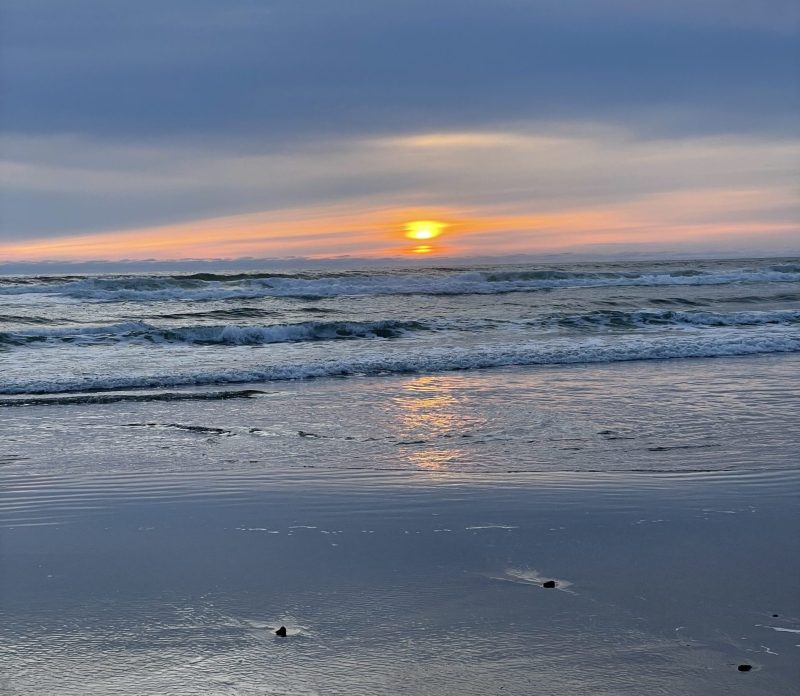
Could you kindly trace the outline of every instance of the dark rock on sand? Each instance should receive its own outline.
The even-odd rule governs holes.
[[[778,618],[780,614],[774,613],[772,615],[773,618]]]
[[[556,582],[552,580],[549,580],[542,583],[542,587],[547,588],[555,588],[556,586]]]
[[[287,634],[287,630],[285,626],[281,626],[280,628],[275,631],[275,634],[281,637],[285,637]]]
[[[741,664],[736,668],[741,672],[746,672],[751,670],[752,666],[748,664]]]

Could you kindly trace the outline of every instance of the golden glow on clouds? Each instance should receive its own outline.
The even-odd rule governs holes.
[[[295,209],[211,219],[175,225],[0,244],[0,261],[108,259],[151,259],[267,257],[282,258],[293,256],[316,258],[350,255],[368,258],[404,255],[461,255],[539,253],[578,249],[588,245],[629,245],[658,242],[668,245],[767,238],[771,235],[789,238],[800,232],[796,223],[764,222],[763,209],[787,203],[772,191],[707,191],[697,192],[674,192],[645,197],[626,203],[534,213],[523,210],[509,214],[504,207],[439,208],[361,208],[355,211],[346,205]],[[426,241],[447,229],[449,245],[422,244],[412,247],[397,244],[397,229],[406,230],[403,220],[421,224],[413,228],[415,241]]]
[[[526,139],[513,133],[495,132],[446,132],[444,133],[431,133],[401,137],[383,139],[376,142],[393,146],[415,148],[467,148],[504,146],[518,144]]]
[[[796,192],[783,173],[795,170],[800,143],[739,138],[689,138],[673,141],[645,140],[621,130],[587,127],[581,129],[505,132],[441,132],[336,142],[324,148],[309,147],[287,152],[221,157],[163,148],[110,150],[104,145],[71,141],[40,144],[31,163],[21,169],[10,159],[0,165],[0,179],[23,190],[117,196],[131,190],[141,196],[168,197],[170,190],[190,199],[223,183],[232,191],[254,192],[241,206],[263,205],[262,192],[275,196],[267,205],[286,200],[302,201],[296,207],[155,226],[35,239],[30,233],[24,241],[0,241],[0,262],[30,260],[230,258],[357,256],[361,257],[532,254],[575,250],[598,245],[654,245],[679,250],[685,243],[727,249],[742,242],[760,250],[761,241],[800,239]],[[314,204],[330,193],[318,183],[334,179],[347,171],[346,193],[334,204]]]

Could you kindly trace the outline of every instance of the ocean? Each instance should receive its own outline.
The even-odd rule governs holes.
[[[273,273],[223,273],[5,277],[0,280],[0,391],[3,395],[60,394],[133,389],[237,384],[326,377],[427,373],[517,365],[530,366],[787,353],[800,352],[800,260],[742,261],[738,260],[533,266],[506,266],[448,269]]]
[[[800,457],[800,259],[727,259],[336,270],[0,276],[0,692],[11,694],[326,694],[331,693],[790,694],[800,677],[797,667]]]

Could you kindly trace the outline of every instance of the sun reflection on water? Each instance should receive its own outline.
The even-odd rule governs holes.
[[[421,449],[408,454],[406,459],[420,469],[431,471],[445,471],[449,468],[449,464],[458,460],[465,452],[459,449],[443,449],[431,450]]]
[[[429,471],[446,471],[451,463],[457,462],[465,457],[467,451],[458,447],[442,447],[441,439],[464,437],[475,423],[463,413],[463,397],[456,397],[453,392],[454,385],[451,378],[439,376],[420,376],[412,379],[405,385],[404,394],[394,399],[394,404],[398,409],[398,421],[400,441],[404,448],[403,453],[406,459],[417,468]]]

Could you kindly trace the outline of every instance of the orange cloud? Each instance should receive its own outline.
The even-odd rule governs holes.
[[[469,208],[439,207],[358,207],[347,205],[295,209],[209,219],[172,225],[0,244],[0,261],[38,260],[223,258],[300,256],[314,258],[344,255],[371,257],[404,254],[442,254],[463,255],[553,252],[587,245],[616,244],[707,242],[797,230],[797,225],[770,221],[769,211],[792,205],[791,197],[769,190],[711,190],[659,194],[613,205],[542,212],[519,211],[509,215],[496,207]],[[407,239],[407,224],[416,220],[436,220],[441,226],[441,236],[422,245],[418,239]]]

